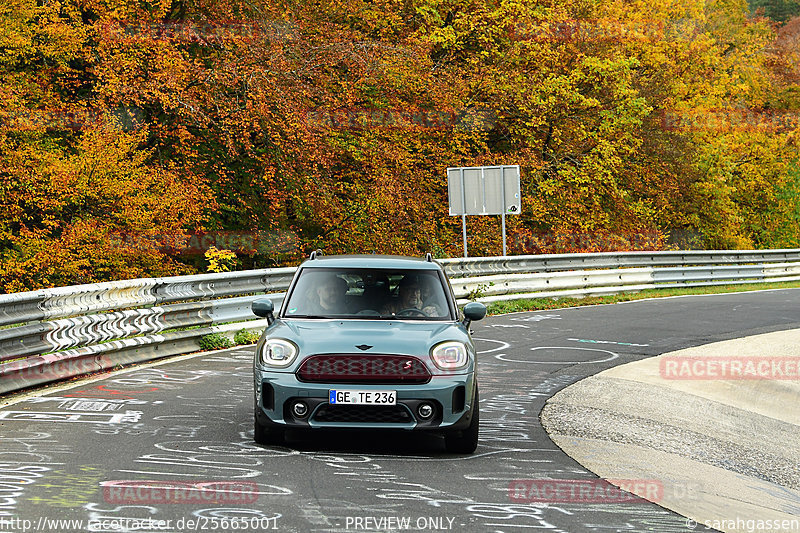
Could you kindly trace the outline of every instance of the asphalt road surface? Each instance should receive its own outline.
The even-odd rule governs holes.
[[[571,497],[548,503],[537,502],[528,491],[515,492],[514,487],[538,487],[550,479],[573,485],[597,478],[559,450],[542,430],[537,416],[548,398],[567,385],[609,367],[687,347],[754,334],[800,327],[800,289],[751,293],[666,299],[490,317],[472,326],[480,355],[481,435],[478,451],[470,457],[446,454],[438,437],[376,432],[293,435],[286,447],[261,447],[252,442],[252,348],[237,348],[209,355],[184,358],[30,396],[0,409],[0,531],[281,531],[285,532],[414,531],[499,532],[547,530],[555,532],[687,532],[686,519],[643,500],[619,501],[602,490],[590,499]]]

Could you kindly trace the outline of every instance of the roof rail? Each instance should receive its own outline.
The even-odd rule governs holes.
[[[323,254],[322,250],[321,249],[317,249],[317,250],[312,251],[310,255],[309,260],[313,260],[317,258],[318,256],[322,256]]]
[[[431,253],[429,251],[426,255],[425,260],[428,262],[433,262],[433,258]]]

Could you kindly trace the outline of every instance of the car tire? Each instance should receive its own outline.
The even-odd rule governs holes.
[[[479,397],[478,390],[476,385],[472,418],[469,426],[465,430],[453,431],[445,434],[445,447],[448,453],[471,454],[476,450],[478,444],[479,434]]]
[[[285,430],[281,428],[270,427],[260,421],[258,410],[258,406],[256,406],[254,416],[254,440],[257,444],[266,445],[279,445],[285,443]]]

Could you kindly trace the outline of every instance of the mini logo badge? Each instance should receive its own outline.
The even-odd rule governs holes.
[[[359,350],[365,351],[372,348],[373,346],[372,346],[364,344],[360,345],[356,345],[356,348],[361,349]]]

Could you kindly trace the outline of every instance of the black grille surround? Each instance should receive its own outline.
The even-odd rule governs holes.
[[[377,423],[395,423],[399,424],[415,422],[414,417],[409,413],[407,409],[400,405],[390,406],[361,406],[357,405],[347,406],[341,406],[321,405],[313,417],[315,421],[331,423],[361,423],[366,424]]]
[[[297,379],[302,382],[313,382],[337,384],[421,384],[428,383],[431,379],[431,374],[424,363],[417,357],[402,355],[378,354],[321,354],[309,357],[302,363],[296,372]]]

